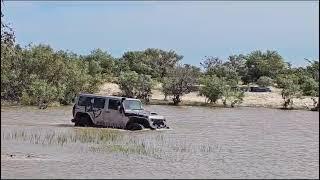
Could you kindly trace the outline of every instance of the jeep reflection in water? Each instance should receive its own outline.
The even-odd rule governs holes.
[[[141,101],[137,99],[120,97],[114,96],[101,96],[90,94],[80,94],[76,100],[75,104],[73,108],[73,118],[71,121],[75,123],[75,126],[86,126],[107,127],[124,129],[131,130],[140,130],[144,128],[149,128],[153,130],[163,128],[170,128],[166,126],[166,121],[164,117],[150,112],[143,109]]]

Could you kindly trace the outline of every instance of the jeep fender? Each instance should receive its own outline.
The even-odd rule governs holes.
[[[129,117],[129,120],[126,124],[126,130],[128,126],[128,125],[132,123],[137,123],[143,125],[145,129],[146,128],[154,129],[156,128],[153,128],[150,124],[149,120],[146,118],[135,116],[131,116],[133,117]]]

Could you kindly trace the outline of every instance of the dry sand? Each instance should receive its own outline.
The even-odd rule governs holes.
[[[245,95],[243,103],[239,106],[246,106],[267,107],[273,107],[280,108],[282,105],[283,101],[281,95],[281,89],[273,88],[274,87],[271,88],[272,92],[246,92]],[[100,91],[100,92],[96,94],[105,95],[112,95],[116,94],[120,92],[119,86],[117,84],[113,83],[106,83],[101,86]],[[293,107],[296,108],[305,108],[309,107],[311,108],[313,104],[313,100],[309,97],[303,97],[300,99],[293,99],[294,103]],[[205,102],[205,97],[199,96],[198,97],[198,92],[192,92],[188,94],[187,94],[182,97],[182,101],[193,102]],[[152,91],[152,95],[151,100],[163,100],[164,96],[162,92],[161,91],[161,85],[157,85]],[[220,102],[218,101],[218,103],[222,103]],[[170,97],[167,98],[170,99]]]

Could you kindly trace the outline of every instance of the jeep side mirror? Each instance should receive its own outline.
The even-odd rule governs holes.
[[[90,101],[91,104],[94,104],[94,100],[93,97]]]

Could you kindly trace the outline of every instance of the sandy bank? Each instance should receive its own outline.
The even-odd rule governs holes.
[[[281,108],[283,101],[281,95],[281,89],[271,88],[272,92],[246,92],[243,103],[239,106],[259,107]],[[192,92],[187,94],[182,97],[182,104],[187,105],[203,105],[205,102],[205,97],[198,96],[198,92]],[[119,85],[112,83],[106,83],[102,85],[98,94],[105,95],[112,95],[120,92]],[[293,99],[294,103],[293,107],[296,109],[307,109],[307,107],[312,107],[314,101],[309,97],[307,96],[300,99]],[[164,95],[161,91],[161,86],[157,86],[156,88],[152,90],[152,94],[151,101],[153,101],[153,104],[164,104],[167,102],[163,101]],[[221,106],[221,101],[218,101],[217,106]],[[167,98],[170,100],[170,97]]]

